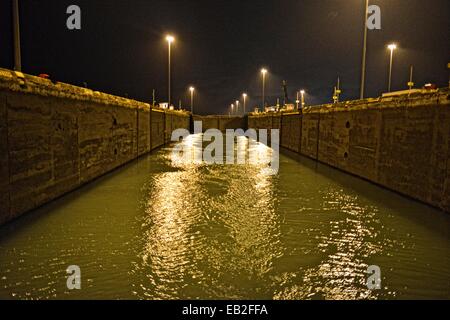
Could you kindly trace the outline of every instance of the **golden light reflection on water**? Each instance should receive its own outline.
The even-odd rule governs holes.
[[[175,161],[171,147],[167,147],[68,196],[0,229],[0,298],[43,299],[47,298],[116,299],[234,299],[333,299],[450,298],[450,279],[448,275],[450,260],[450,246],[448,235],[450,220],[447,215],[331,169],[312,162],[281,157],[279,175],[266,175],[267,161],[237,165],[209,165],[194,161]],[[81,265],[83,283],[81,291],[69,292],[66,287],[66,267],[70,264]],[[253,148],[260,159],[270,158],[271,149],[264,145],[251,143],[240,137],[242,144],[235,146],[236,157],[246,155]],[[366,271],[368,265],[379,265],[382,273],[382,290],[369,291],[365,285],[368,275]],[[192,135],[186,142],[191,152],[202,152],[202,135]]]
[[[240,144],[235,145],[236,159],[253,148],[260,162],[243,165],[206,165],[190,157],[179,160],[171,153],[166,153],[166,160],[172,169],[154,176],[149,187],[144,226],[146,241],[142,251],[142,262],[136,270],[146,276],[136,293],[138,297],[163,299],[233,298],[314,299],[375,299],[380,297],[380,293],[366,288],[367,267],[387,250],[402,244],[386,236],[386,231],[378,217],[378,207],[363,202],[359,196],[310,174],[297,175],[291,168],[284,168],[290,176],[271,176],[264,173],[273,150],[259,143],[251,143],[241,136]],[[192,135],[185,142],[191,156],[202,150],[202,135]],[[396,297],[396,292],[385,286],[381,293],[384,298]]]
[[[168,158],[175,171],[162,173],[154,178],[148,200],[145,222],[147,243],[143,249],[141,269],[150,269],[149,283],[141,286],[145,295],[161,298],[173,298],[185,296],[184,290],[188,283],[195,283],[199,296],[190,296],[196,298],[206,295],[228,297],[232,287],[236,298],[241,297],[239,293],[245,286],[249,290],[255,281],[263,281],[263,277],[272,267],[272,260],[283,254],[280,244],[277,216],[273,204],[273,182],[274,178],[263,173],[264,164],[244,166],[206,165],[180,158],[171,153]],[[196,148],[202,148],[201,135],[194,135],[185,140],[191,155],[197,152]],[[243,152],[248,153],[248,143],[235,146],[236,158]],[[262,158],[264,150],[269,153],[269,148],[256,145]]]
[[[339,192],[328,192],[325,199],[327,210],[339,210],[346,218],[334,219],[329,220],[329,234],[316,235],[318,249],[325,256],[320,264],[304,270],[300,284],[294,285],[275,295],[276,299],[300,299],[317,298],[330,300],[377,299],[376,291],[367,289],[366,282],[368,277],[367,270],[368,266],[367,259],[371,256],[381,252],[383,247],[381,242],[377,241],[375,229],[372,224],[377,222],[374,218],[376,210],[372,211],[367,210],[368,208],[360,207],[353,197]]]

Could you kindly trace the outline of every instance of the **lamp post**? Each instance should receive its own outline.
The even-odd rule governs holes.
[[[367,41],[367,35],[368,31],[367,24],[368,16],[369,4],[369,0],[366,0],[365,3],[364,25],[364,35],[363,46],[361,74],[360,96],[360,99],[364,99],[365,89],[365,85],[366,65]]]
[[[18,0],[13,0],[12,6],[13,14],[13,26],[14,48],[14,70],[19,72],[22,71],[21,60],[21,54],[20,33],[19,8]]]
[[[191,113],[193,116],[194,112],[194,96],[195,88],[191,86],[189,89],[190,93],[191,103]]]
[[[243,93],[243,113],[245,117],[246,109],[246,100],[248,95],[245,93]]]
[[[235,114],[234,113],[234,104],[231,104],[231,115]]]
[[[168,104],[170,108],[171,102],[171,60],[171,46],[175,39],[173,36],[169,35],[167,37],[166,35],[166,40],[168,43]]]
[[[335,86],[334,90],[333,99],[333,103],[338,103],[339,101],[340,94],[343,92],[340,90],[340,79],[338,76],[337,81],[337,86]]]
[[[305,104],[305,99],[304,94],[305,96],[305,90],[302,90],[300,91],[301,95],[301,103],[302,109],[304,108]]]
[[[391,44],[387,46],[390,51],[390,58],[389,73],[388,88],[388,92],[391,92],[392,76],[393,57],[393,54],[394,50],[398,47],[394,44]]]
[[[239,104],[240,104],[239,100],[236,100],[236,115],[239,115]]]
[[[300,100],[298,99],[300,99],[299,95],[299,91],[297,91],[296,96],[296,109],[299,110],[299,106]]]
[[[268,70],[264,68],[261,70],[262,78],[262,110],[264,110],[265,106],[265,82],[267,71]]]

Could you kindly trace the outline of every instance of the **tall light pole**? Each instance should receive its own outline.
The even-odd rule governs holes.
[[[243,113],[245,117],[246,109],[246,100],[248,95],[245,93],[243,93]]]
[[[390,51],[390,58],[389,73],[388,88],[388,92],[391,92],[392,76],[393,57],[393,54],[394,50],[398,47],[394,44],[391,44],[387,46]]]
[[[265,80],[267,72],[268,72],[267,69],[263,68],[261,71],[262,77],[262,109],[264,112],[265,104]]]
[[[411,91],[414,86],[413,77],[414,66],[412,64],[410,67],[410,76],[408,84],[409,90]]]
[[[191,112],[193,116],[194,113],[194,94],[195,88],[191,86],[189,89],[190,93],[191,103]]]
[[[18,0],[13,0],[12,6],[13,14],[13,33],[14,41],[14,70],[19,71],[19,73],[22,69],[21,62],[21,54],[20,33],[19,8]]]
[[[367,43],[367,36],[368,30],[367,26],[368,14],[369,4],[369,0],[366,0],[365,3],[364,25],[364,33],[363,48],[362,59],[361,76],[360,95],[360,99],[364,99],[365,89],[365,83],[366,67],[366,63]]]
[[[239,100],[236,100],[236,114],[239,115],[239,104],[240,104]]]
[[[169,35],[166,36],[166,40],[168,43],[168,105],[170,109],[171,101],[171,46],[175,39],[173,36]]]
[[[231,104],[231,115],[235,114],[234,113],[234,104]]]
[[[305,96],[304,98],[305,94],[305,90],[302,90],[300,91],[301,95],[301,102],[302,110],[305,106]]]

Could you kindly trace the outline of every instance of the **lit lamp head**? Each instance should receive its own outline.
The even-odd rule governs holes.
[[[245,93],[244,92],[242,96],[244,97],[242,98],[247,98],[247,94]]]
[[[166,41],[170,44],[174,42],[175,40],[175,38],[173,36],[169,35],[166,36]]]
[[[392,51],[396,49],[397,49],[397,45],[395,44],[389,44],[388,47],[388,49]]]
[[[268,72],[267,69],[263,68],[262,70],[261,68],[261,73],[264,75]]]
[[[303,96],[305,94],[305,90],[301,90],[300,92]]]
[[[190,87],[189,89],[192,94],[195,90],[195,88],[194,87]]]

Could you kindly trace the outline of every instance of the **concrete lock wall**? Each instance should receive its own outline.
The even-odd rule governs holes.
[[[162,110],[152,110],[151,113],[151,149],[154,149],[159,147],[163,145],[165,140],[165,126],[166,122],[165,117],[165,112]]]
[[[50,201],[114,169],[139,157],[162,145],[168,130],[172,130],[179,126],[189,130],[189,113],[151,109],[147,104],[61,83],[54,83],[48,80],[0,69],[0,224],[10,220],[24,213]],[[166,121],[170,121],[170,126],[166,127]]]
[[[229,129],[246,129],[246,120],[244,117],[234,116],[222,116],[218,115],[210,116],[204,116],[194,115],[192,120],[202,122],[202,128],[203,132],[210,129],[217,129],[223,132]]]
[[[153,109],[147,104],[61,83],[0,69],[0,224],[5,222],[58,197],[152,150],[170,142],[172,131],[178,128],[190,129],[190,115],[185,112]],[[302,113],[277,113],[253,115],[247,118],[222,116],[194,116],[193,120],[203,122],[203,130],[214,128],[224,131],[228,129],[281,129],[281,146],[294,151],[416,199],[450,212],[450,110],[449,89],[444,89],[437,92],[350,102],[306,108]]]
[[[165,136],[165,143],[169,143],[171,142],[172,134],[173,131],[179,128],[186,128],[186,129],[190,128],[190,115],[186,113],[178,111],[172,110],[166,110],[165,113],[165,130],[164,128]]]
[[[7,118],[6,116],[7,112],[6,101],[6,94],[0,91],[0,214],[0,225],[9,215],[10,208],[9,193],[9,165],[8,142]]]
[[[286,114],[281,117],[281,125],[282,131],[281,129],[280,145],[285,148],[295,152],[300,152],[301,144],[302,118],[300,114],[296,114]]]
[[[439,91],[407,96],[400,96],[305,108],[302,114],[262,114],[249,117],[249,127],[257,129],[262,128],[275,128],[281,116],[281,146],[324,163],[373,182],[392,190],[450,212],[450,101],[448,88]]]

